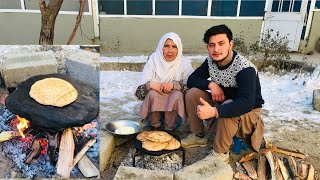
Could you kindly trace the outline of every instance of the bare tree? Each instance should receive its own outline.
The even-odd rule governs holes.
[[[55,21],[58,14],[60,10],[62,4],[64,0],[50,0],[50,1],[47,6],[45,0],[39,0],[39,4],[42,17],[41,32],[40,30],[39,44],[44,45],[51,45],[53,44],[54,34]]]

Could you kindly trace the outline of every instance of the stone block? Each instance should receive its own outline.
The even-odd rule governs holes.
[[[103,130],[100,130],[100,172],[103,172],[107,166],[108,164],[108,162],[113,152],[115,147],[115,143],[114,138],[111,134]]]
[[[40,52],[32,52],[12,53],[8,53],[2,56],[3,62],[1,72],[4,82],[7,87],[16,87],[20,83],[31,77],[38,75],[43,75],[48,74],[57,73],[57,69],[58,65],[56,60],[52,51],[44,51]]]
[[[99,53],[95,53],[83,50],[80,50],[78,53],[70,55],[70,56],[66,58],[66,62],[67,74],[92,85],[97,88],[99,88]]]
[[[188,180],[192,179],[197,180],[197,179],[206,180],[222,180],[220,179],[228,180],[232,180],[233,176],[233,171],[230,165],[225,162],[224,162],[213,157],[214,156],[209,156],[199,161],[180,170],[176,173],[174,175],[174,179],[177,180]]]
[[[315,89],[313,92],[313,104],[314,110],[320,111],[320,89]]]
[[[173,175],[171,172],[160,170],[152,170],[142,169],[134,167],[120,166],[117,171],[116,176],[115,174],[114,180],[124,180],[128,179],[133,180],[149,180],[153,179],[158,180],[173,180]]]

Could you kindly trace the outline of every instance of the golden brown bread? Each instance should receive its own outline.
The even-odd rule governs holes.
[[[170,141],[168,142],[167,143],[167,144],[165,148],[163,149],[166,150],[171,150],[178,149],[180,146],[180,142],[174,138]]]
[[[46,78],[36,82],[32,85],[29,93],[30,97],[40,104],[47,105],[55,106],[58,107],[62,107],[69,104],[73,102],[77,99],[78,95],[77,90],[68,82],[62,79],[56,78]]]
[[[161,131],[152,131],[152,133],[150,133],[146,136],[146,140],[147,139],[154,142],[168,142],[174,138],[169,134],[167,132]]]
[[[164,149],[167,145],[167,143],[160,142],[159,144],[159,142],[155,142],[147,140],[142,142],[142,147],[147,150],[152,151],[160,151]]]

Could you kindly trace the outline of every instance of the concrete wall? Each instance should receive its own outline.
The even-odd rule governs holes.
[[[308,45],[307,50],[311,51],[314,50],[315,46],[315,45],[317,41],[320,37],[320,11],[315,11],[317,12],[314,12],[312,23],[309,36],[309,41]]]
[[[262,20],[230,20],[196,19],[174,18],[170,19],[144,18],[120,18],[100,17],[100,37],[103,53],[119,54],[142,53],[148,54],[154,51],[162,35],[168,32],[173,31],[179,34],[182,39],[185,53],[205,53],[206,51],[204,43],[202,41],[203,35],[207,29],[214,25],[225,24],[229,26],[234,33],[234,37],[241,35],[243,36],[247,43],[252,43],[258,40],[260,35]]]
[[[21,45],[34,44],[38,44],[40,31],[41,27],[41,14],[35,13],[0,13],[0,44],[10,45],[17,44]],[[56,20],[54,42],[54,44],[66,44],[73,29],[76,21],[76,15],[67,15],[59,14]],[[84,15],[82,21],[81,25],[82,33],[86,35],[81,35],[80,27],[78,28],[77,33],[73,40],[72,44],[92,44],[92,39],[94,39],[93,23],[92,16],[88,16]]]

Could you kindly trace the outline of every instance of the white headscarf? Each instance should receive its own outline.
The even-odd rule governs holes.
[[[190,60],[185,58],[182,54],[183,49],[180,37],[174,32],[169,32],[162,37],[159,42],[156,51],[152,54],[150,58],[144,67],[143,72],[143,83],[150,81],[162,82],[183,81],[186,85],[189,75],[194,71],[191,65]],[[163,48],[165,43],[167,39],[171,39],[174,42],[178,49],[178,53],[176,59],[170,62],[165,59],[163,53]]]

